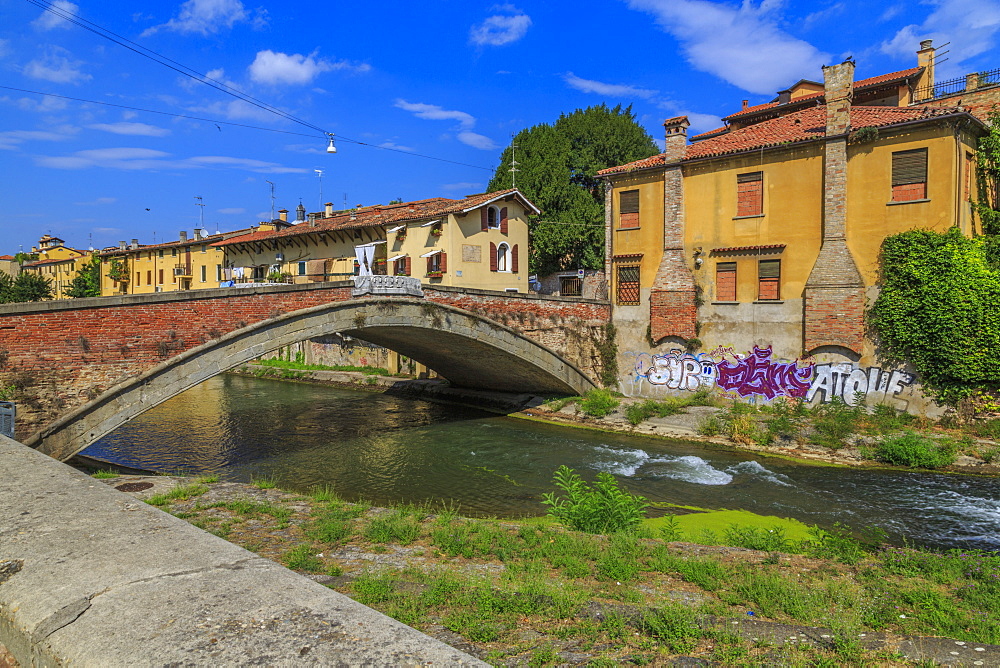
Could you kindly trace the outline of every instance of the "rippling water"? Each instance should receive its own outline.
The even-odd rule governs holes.
[[[612,473],[629,489],[658,501],[712,508],[744,509],[760,514],[784,516],[830,528],[837,520],[854,527],[878,526],[894,537],[932,546],[1000,549],[1000,485],[993,479],[921,473],[855,470],[803,465],[776,459],[758,458],[694,443],[587,431],[503,417],[469,409],[320,386],[234,376],[217,376],[131,421],[84,452],[89,456],[143,469],[218,475],[226,481],[271,476],[283,487],[304,491],[328,484],[345,497],[378,503],[451,499],[467,514],[541,515],[540,494],[551,489],[552,472],[563,463],[590,477],[599,470]]]

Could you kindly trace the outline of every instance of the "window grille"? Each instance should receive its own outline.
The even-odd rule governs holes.
[[[621,305],[638,305],[640,302],[640,265],[622,265],[617,267],[617,303]]]

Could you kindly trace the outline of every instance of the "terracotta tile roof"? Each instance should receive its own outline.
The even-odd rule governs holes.
[[[738,129],[688,145],[683,160],[689,160],[805,141],[826,136],[826,105],[819,105]],[[882,106],[853,106],[851,110],[851,127],[855,130],[866,127],[882,127],[906,122],[917,121],[967,112],[958,107],[909,107],[905,108]],[[665,164],[664,153],[645,159],[598,171],[599,176],[628,172],[658,166]]]
[[[711,249],[710,253],[721,254],[734,253],[738,252],[760,250],[770,250],[783,249],[787,246],[784,244],[771,244],[767,245],[757,245],[738,247],[715,248]]]
[[[332,217],[316,219],[315,225],[303,223],[281,230],[254,233],[231,237],[214,243],[213,246],[219,247],[240,243],[277,239],[316,232],[366,228],[397,224],[453,214],[459,214],[482,206],[490,202],[513,194],[534,211],[539,210],[516,189],[505,190],[474,195],[458,200],[439,197],[397,204],[362,207],[352,210],[335,212]]]
[[[10,261],[15,260],[15,257],[10,255],[0,255],[0,260]]]
[[[826,106],[816,106],[741,128],[713,138],[709,138],[687,147],[684,160],[688,160],[810,140],[826,136]],[[959,108],[952,107],[940,108],[869,106],[853,106],[851,110],[851,127],[856,130],[861,128],[890,126],[899,123],[922,120],[964,112]]]
[[[775,101],[746,108],[723,118],[724,121],[743,118],[763,111],[780,107],[787,107],[791,108],[801,104],[821,100],[826,94],[821,91],[797,97],[782,105]],[[888,83],[906,80],[922,72],[921,66],[900,71],[889,73],[855,81],[854,86],[854,91],[863,91],[864,89]]]
[[[137,248],[128,248],[122,249],[118,247],[114,247],[106,248],[98,253],[103,257],[107,257],[117,255],[125,255],[137,251],[141,252],[164,249],[175,247],[198,245],[214,242],[225,238],[226,234],[220,234],[208,235],[198,239],[188,239],[184,241],[178,240],[156,244],[139,244]]]
[[[699,141],[706,138],[722,133],[728,130],[730,128],[727,126],[723,126],[718,128],[691,136],[688,138],[692,141]]]

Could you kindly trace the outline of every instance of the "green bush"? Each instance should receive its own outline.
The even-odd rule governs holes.
[[[950,465],[955,462],[956,449],[955,444],[950,441],[939,442],[912,432],[900,436],[888,438],[877,445],[874,453],[877,460],[891,464],[916,468],[936,468]]]
[[[592,389],[586,393],[580,403],[580,405],[584,413],[590,416],[599,418],[604,417],[614,411],[620,404],[620,400],[612,395],[610,391],[605,389]]]
[[[639,525],[649,504],[646,498],[621,489],[613,476],[605,472],[598,473],[592,486],[587,483],[572,469],[564,465],[555,472],[553,482],[564,494],[544,493],[542,503],[549,506],[548,515],[555,518],[569,528],[590,533],[611,533],[633,530]]]

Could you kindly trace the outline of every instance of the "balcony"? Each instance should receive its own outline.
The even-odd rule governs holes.
[[[190,265],[183,265],[179,264],[174,267],[173,272],[173,277],[192,277],[192,270]]]

